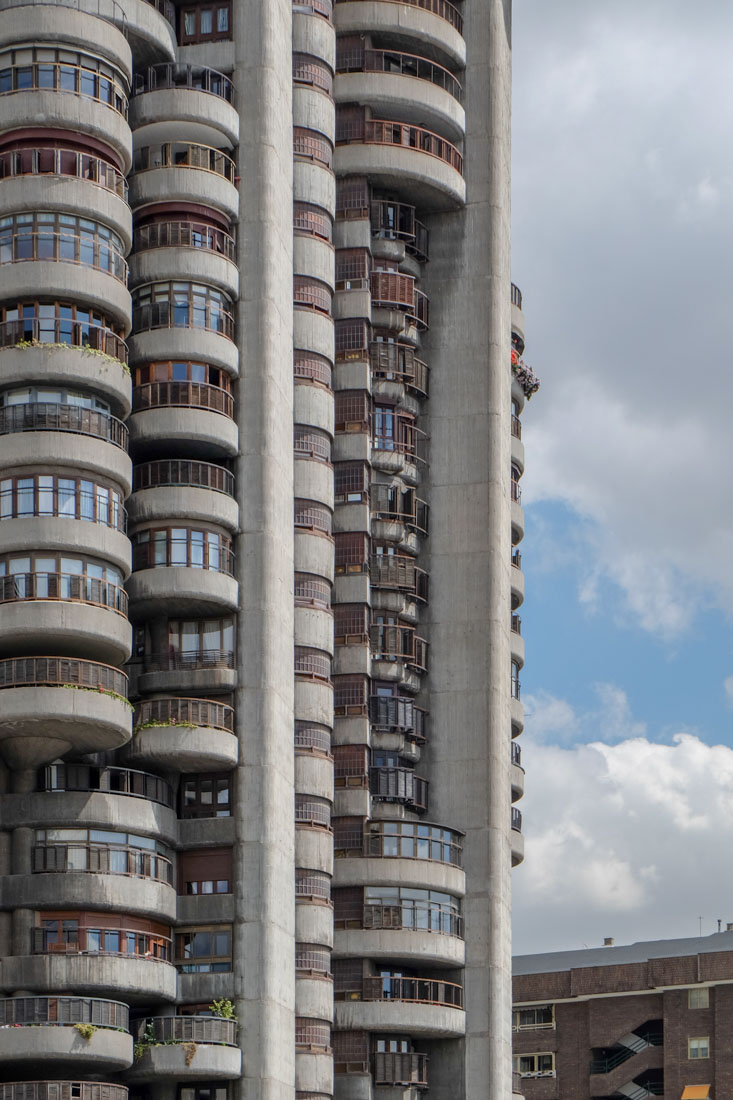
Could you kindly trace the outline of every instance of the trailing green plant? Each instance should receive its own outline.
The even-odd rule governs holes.
[[[90,1040],[97,1029],[97,1026],[90,1022],[85,1023],[83,1022],[76,1022],[73,1026],[76,1031],[86,1040]]]
[[[101,687],[94,687],[83,685],[68,683],[58,685],[63,688],[76,690],[93,692],[97,694],[103,694],[120,701],[126,704],[130,709],[134,709],[130,700],[116,692],[109,689],[105,689]]]
[[[237,1017],[233,1003],[229,998],[214,999],[209,1006],[210,1010],[215,1017],[237,1021]]]
[[[129,375],[130,371],[129,366],[121,360],[99,349],[77,345],[72,345],[60,342],[48,342],[31,339],[19,341],[9,347],[9,350],[15,349],[24,350],[31,348],[60,349],[79,351],[85,354],[95,356],[118,366]]]
[[[162,727],[197,728],[195,723],[179,721],[165,720],[151,720],[135,725],[133,733],[146,729]]]

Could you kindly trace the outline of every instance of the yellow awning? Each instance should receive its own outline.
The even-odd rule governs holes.
[[[681,1100],[706,1100],[709,1096],[711,1086],[708,1084],[703,1085],[685,1086],[682,1093]]]

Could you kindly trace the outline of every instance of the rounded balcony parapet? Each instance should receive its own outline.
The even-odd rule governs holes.
[[[128,678],[126,674],[113,666],[76,658],[34,656],[0,659],[0,689],[24,687],[74,687],[95,691],[127,700]]]
[[[152,382],[133,388],[132,411],[134,413],[156,408],[177,407],[200,409],[222,414],[230,419],[234,418],[234,399],[230,391],[205,383],[183,381]]]
[[[308,14],[317,15],[322,17],[330,23],[333,19],[333,0],[293,0],[292,4],[293,12],[302,12]]]
[[[337,55],[336,73],[368,73],[377,72],[403,75],[429,82],[443,89],[460,102],[462,98],[462,85],[450,70],[423,56],[396,50],[359,48],[339,51]]]
[[[216,1017],[198,1016],[165,1016],[163,1017],[147,1017],[133,1023],[133,1033],[137,1041],[155,1043],[169,1043],[188,1042],[236,1047],[237,1024],[235,1020]]]
[[[224,467],[210,463],[184,459],[171,459],[145,462],[136,465],[133,477],[133,492],[164,486],[178,486],[201,487],[230,496],[234,496],[234,475]]]
[[[68,404],[45,402],[32,402],[24,404],[0,406],[0,435],[29,431],[57,431],[83,435],[89,435],[105,440],[126,451],[128,447],[128,430],[124,422],[107,412]]]
[[[463,31],[463,18],[457,7],[449,2],[449,0],[405,0],[407,5],[416,7],[434,14],[448,22],[460,35]],[[402,2],[402,0],[391,0],[391,2]],[[340,0],[342,4],[347,0]]]
[[[218,226],[203,222],[181,221],[154,222],[140,226],[136,229],[134,241],[134,253],[138,253],[155,248],[174,247],[196,248],[222,255],[232,262],[236,262],[236,243],[233,237]]]
[[[202,727],[234,732],[234,709],[229,705],[208,700],[176,697],[142,700],[135,708],[133,723],[133,733],[143,729],[162,726]]]
[[[355,126],[341,125],[337,131],[336,146],[355,144],[395,146],[416,150],[444,162],[461,175],[463,171],[463,158],[456,146],[439,135],[420,126],[391,120],[377,119],[361,119]]]
[[[59,145],[38,144],[32,143],[27,139],[20,141],[10,149],[0,149],[0,182],[15,178],[30,176],[52,176],[68,177],[98,185],[127,202],[128,187],[125,176],[115,164],[99,155],[75,148],[71,140],[59,138]]]
[[[126,365],[128,360],[127,346],[124,340],[115,330],[99,324],[58,318],[27,317],[20,319],[13,319],[0,322],[0,349],[20,346],[39,345],[55,345],[101,353]]]
[[[191,90],[205,92],[223,99],[230,103],[234,103],[234,85],[226,75],[212,68],[187,64],[165,62],[149,66],[141,71],[137,71],[134,76],[132,96],[136,96],[163,89]],[[175,26],[175,8],[173,14],[173,23]]]
[[[37,790],[45,793],[98,792],[145,799],[170,808],[176,806],[172,787],[167,781],[153,774],[137,770],[117,767],[100,767],[85,764],[65,763],[46,766],[38,773]]]
[[[132,169],[133,175],[157,169],[166,168],[203,170],[222,177],[230,183],[235,184],[237,176],[236,164],[232,158],[220,149],[201,144],[182,141],[172,141],[154,145],[141,147],[135,150]]]
[[[120,72],[115,76],[102,72],[98,68],[68,61],[58,62],[51,60],[3,66],[5,50],[0,50],[0,96],[4,98],[13,94],[35,91],[42,92],[52,91],[71,94],[96,101],[108,107],[126,119],[128,108],[126,82]],[[88,55],[83,60],[100,62],[98,58]],[[112,68],[110,63],[106,62],[107,67]]]
[[[72,1025],[76,1023],[93,1023],[96,1027],[129,1031],[129,1008],[125,1003],[94,998],[74,997],[39,996],[35,997],[17,997],[0,999],[0,1027],[45,1025],[54,1026]]]
[[[51,1081],[27,1081],[6,1083],[1,1085],[3,1100],[103,1100],[128,1100],[128,1087],[110,1083],[94,1082],[49,1080]]]
[[[29,572],[0,576],[0,605],[24,601],[44,601],[82,603],[107,609],[126,617],[128,608],[127,594],[121,585],[85,573]]]

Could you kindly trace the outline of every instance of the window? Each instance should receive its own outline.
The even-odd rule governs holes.
[[[0,218],[0,264],[25,260],[50,260],[75,262],[108,272],[122,281],[126,281],[127,273],[123,246],[119,237],[103,224],[84,218],[63,213],[38,211],[19,213]]]
[[[60,477],[50,474],[32,474],[28,476],[0,479],[0,520],[37,516],[55,516],[89,521],[124,530],[126,514],[121,504],[121,494],[115,490],[83,478],[71,477]]]
[[[123,362],[127,362],[127,349],[120,331],[97,311],[69,302],[44,302],[34,301],[19,303],[0,309],[0,330],[3,346],[10,346],[21,342],[34,340],[40,343],[61,344],[72,347],[86,347],[102,351]]]
[[[179,854],[178,867],[178,895],[227,894],[231,892],[232,862],[232,848],[221,848],[219,849],[204,849],[184,851]]]
[[[221,925],[179,931],[176,935],[176,965],[181,973],[194,973],[227,972],[232,970],[231,940],[231,926]]]
[[[180,28],[181,44],[189,44],[193,42],[230,39],[231,9],[230,3],[224,4],[209,4],[192,7],[186,7],[182,10]]]
[[[180,527],[139,530],[132,537],[132,553],[133,571],[142,569],[175,566],[208,569],[233,575],[233,558],[230,538],[213,531]]]
[[[166,845],[152,838],[131,833],[89,829],[36,829],[33,853],[33,872],[91,872],[149,878],[168,883],[172,882],[170,852]]]
[[[709,987],[701,987],[699,988],[692,988],[688,990],[688,1008],[693,1009],[705,1009],[709,1007]]]
[[[178,1093],[178,1100],[228,1100],[228,1085],[219,1083],[205,1083],[194,1086],[179,1086]]]
[[[184,282],[162,282],[145,284],[132,292],[133,326],[137,332],[170,327],[191,327],[205,329],[219,333],[233,340],[234,329],[233,306],[231,301],[223,292],[209,285]]]
[[[519,1073],[521,1077],[555,1077],[555,1053],[532,1053],[514,1057],[514,1070]]]
[[[217,817],[228,817],[231,813],[231,801],[230,776],[215,773],[181,777],[181,800],[180,815],[182,819]]]
[[[698,1060],[710,1058],[710,1042],[709,1037],[704,1037],[688,1038],[688,1058],[692,1060]]]
[[[512,1029],[517,1031],[528,1030],[555,1029],[554,1005],[543,1005],[529,1008],[522,1008],[513,1010]]]

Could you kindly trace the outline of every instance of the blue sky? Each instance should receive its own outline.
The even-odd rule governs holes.
[[[527,598],[521,613],[527,654],[521,693],[527,712],[521,752],[527,775],[523,809],[526,859],[514,876],[515,947],[518,953],[598,945],[611,934],[618,942],[696,934],[733,919],[733,631],[733,468],[731,326],[733,291],[733,91],[728,54],[733,35],[733,8],[716,0],[617,0],[583,4],[573,0],[517,0],[514,6],[513,278],[523,291],[527,341],[525,359],[541,378],[541,389],[524,410],[526,536],[522,549]]]

